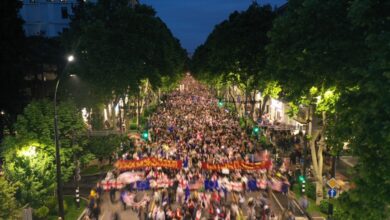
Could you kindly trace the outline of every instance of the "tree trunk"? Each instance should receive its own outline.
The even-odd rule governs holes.
[[[312,159],[313,167],[313,171],[316,182],[316,203],[318,206],[323,199],[323,181],[322,177],[323,167],[323,151],[325,144],[325,136],[324,132],[326,128],[324,123],[322,129],[314,131],[312,131],[312,124],[313,112],[310,106],[309,111],[309,130],[308,135],[311,136],[310,145]],[[318,150],[316,150],[316,147],[315,142],[317,138],[321,133],[321,139],[319,143]],[[325,119],[326,121],[326,117],[325,112],[322,113],[323,119],[324,120]]]
[[[245,90],[245,97],[244,112],[244,116],[248,115],[247,114],[247,110],[248,96],[248,92],[249,91]]]
[[[255,113],[256,97],[256,89],[255,91],[254,89],[253,94],[251,97],[251,106],[250,115],[251,115],[253,120],[255,120],[255,115],[256,117]]]
[[[235,110],[239,115],[239,112],[237,108],[235,99],[231,92],[231,89],[229,85],[228,90],[229,94],[232,99],[232,101],[234,105]]]
[[[158,91],[156,104],[159,105],[160,104],[161,90],[162,89],[158,88]]]
[[[137,129],[139,129],[140,117],[140,107],[139,94],[137,94],[136,103],[136,119]]]
[[[262,117],[264,114],[265,109],[266,105],[266,104],[268,101],[270,97],[268,96],[270,95],[267,95],[263,97],[262,105],[261,106],[260,113],[259,117]]]

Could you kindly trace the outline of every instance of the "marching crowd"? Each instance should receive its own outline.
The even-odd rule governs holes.
[[[218,100],[211,95],[206,87],[196,81],[188,75],[183,81],[185,90],[172,92],[151,117],[148,124],[150,136],[148,141],[137,140],[134,144],[134,151],[123,155],[123,159],[132,160],[138,160],[149,157],[183,161],[183,169],[149,168],[138,171],[143,172],[145,178],[165,178],[174,181],[165,188],[154,188],[152,192],[146,193],[142,199],[136,199],[137,189],[136,184],[129,184],[120,191],[120,196],[116,199],[115,188],[110,188],[110,197],[112,202],[119,200],[123,205],[124,209],[130,208],[137,212],[139,219],[165,220],[174,219],[180,220],[223,219],[274,220],[279,218],[273,211],[270,202],[269,194],[273,180],[279,183],[280,191],[286,193],[290,185],[288,178],[288,162],[282,162],[274,165],[268,169],[254,170],[223,170],[213,171],[202,169],[202,163],[221,164],[237,161],[244,161],[249,163],[262,162],[271,160],[270,153],[261,146],[253,136],[240,127],[239,122],[231,112],[219,105]],[[98,219],[99,213],[99,198],[103,192],[102,186],[98,184],[97,190],[93,190],[90,203],[91,217]],[[287,214],[287,219],[291,220],[295,219],[291,212]],[[234,190],[229,183],[240,183]],[[258,184],[254,186],[248,183],[256,179]],[[210,182],[212,186],[204,186],[205,179]],[[202,187],[190,188],[200,182]],[[114,214],[114,219],[119,219],[119,214]]]

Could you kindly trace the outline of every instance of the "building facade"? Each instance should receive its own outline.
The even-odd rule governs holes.
[[[21,18],[25,21],[24,26],[26,36],[34,36],[53,37],[57,36],[69,27],[70,20],[73,13],[73,7],[78,4],[79,0],[19,0],[23,2],[23,5],[20,11]],[[129,0],[129,6],[134,7],[139,4],[139,0]],[[96,2],[99,0],[82,0],[85,2]]]
[[[23,5],[20,11],[21,18],[25,21],[24,25],[24,29],[26,36],[34,36],[53,37],[57,36],[69,27],[70,20],[73,13],[73,7],[76,6],[79,0],[19,0],[23,2]],[[139,0],[129,0],[129,6],[133,7],[138,4],[139,4]],[[85,2],[97,2],[97,0],[82,0]]]
[[[23,4],[22,8],[20,9],[20,13],[21,17],[24,21],[24,29],[26,36],[33,36],[54,37],[58,36],[62,32],[69,27],[70,18],[73,14],[73,7],[77,4],[77,0],[22,0]]]

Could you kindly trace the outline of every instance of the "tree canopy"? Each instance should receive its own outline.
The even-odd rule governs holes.
[[[199,79],[207,82],[218,90],[225,89],[224,94],[228,94],[233,101],[236,110],[242,115],[239,96],[245,95],[245,99],[244,103],[251,102],[251,114],[254,114],[255,93],[261,91],[263,96],[263,107],[260,109],[264,110],[266,101],[271,97],[275,97],[282,91],[277,82],[272,79],[266,64],[267,60],[265,49],[270,40],[266,33],[272,28],[272,23],[277,13],[268,5],[261,6],[256,3],[252,3],[246,11],[240,12],[233,12],[228,19],[217,25],[207,39],[205,43],[197,48],[192,59],[192,70],[195,76]],[[245,112],[246,112],[247,105],[245,104]]]
[[[117,95],[139,90],[139,84],[142,79],[148,79],[154,87],[161,85],[161,77],[174,77],[184,72],[186,60],[186,52],[182,49],[178,40],[174,38],[170,31],[160,18],[156,17],[154,9],[145,5],[138,5],[134,8],[129,7],[126,0],[103,0],[93,4],[87,4],[81,3],[72,22],[69,32],[64,35],[64,41],[67,48],[77,54],[77,63],[73,70],[84,79],[91,83],[95,88],[95,92],[106,98],[111,98],[113,92]]]
[[[269,40],[266,33],[271,29],[273,20],[276,14],[269,5],[263,6],[254,3],[245,11],[232,13],[229,18],[216,26],[203,45],[199,46],[194,53],[192,66],[194,74],[201,79],[215,79],[222,75],[224,81],[226,81],[230,73],[238,74],[238,80],[248,86],[254,87],[255,82],[259,82],[258,79],[267,77],[265,66],[266,62],[265,47]]]
[[[390,9],[390,4],[385,1],[338,1],[295,0],[289,1],[286,12],[275,20],[274,25],[269,34],[271,41],[267,48],[268,59],[269,64],[274,70],[274,76],[281,84],[288,97],[293,100],[300,100],[319,95],[315,101],[317,110],[332,115],[326,119],[328,124],[326,131],[327,143],[337,151],[344,143],[348,143],[354,155],[358,156],[357,177],[353,180],[356,184],[356,188],[343,194],[340,199],[341,219],[386,219],[388,215],[389,195],[389,180],[390,176],[386,169],[389,165],[389,128],[390,121],[386,115],[389,115],[389,78],[389,50],[390,34],[389,16],[385,11]]]
[[[16,197],[21,204],[29,203],[35,207],[42,204],[46,197],[53,194],[55,186],[55,154],[53,121],[54,117],[54,112],[52,103],[45,100],[31,102],[25,109],[22,115],[19,115],[15,124],[16,135],[6,137],[3,143],[3,150],[1,153],[5,160],[4,166],[4,173],[6,178],[17,186]],[[85,129],[81,114],[71,102],[64,102],[59,105],[59,128],[61,151],[62,179],[67,181],[74,171],[74,154],[82,151],[83,140],[82,136]]]
[[[4,177],[0,177],[0,189],[1,187],[0,196],[0,218],[4,219],[9,218],[17,218],[16,214],[17,207],[17,203],[14,196],[16,191],[16,187],[12,184],[7,181]]]

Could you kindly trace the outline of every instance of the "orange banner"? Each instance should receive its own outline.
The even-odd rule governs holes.
[[[181,169],[182,167],[182,161],[178,160],[179,161],[173,160],[168,160],[160,159],[153,157],[147,157],[149,158],[144,158],[140,160],[118,160],[114,165],[115,167],[121,171],[125,171],[130,170],[145,168],[150,167],[148,168],[155,167],[153,168],[160,167],[175,169]]]
[[[216,164],[212,164],[204,162],[202,164],[202,169],[210,170],[215,171],[219,171],[223,169],[236,170],[234,169],[250,170],[269,169],[271,165],[271,161],[267,161],[255,163],[250,163],[243,161],[235,161],[228,163]]]

